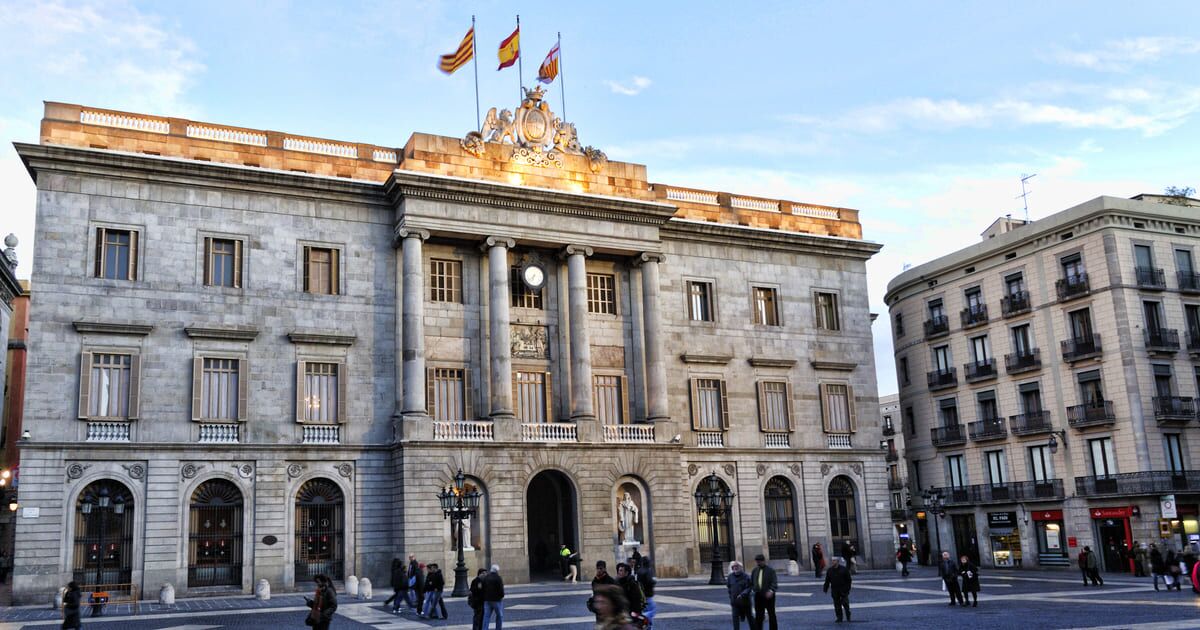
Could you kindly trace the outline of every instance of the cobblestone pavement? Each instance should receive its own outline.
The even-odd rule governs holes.
[[[852,597],[853,627],[872,628],[987,628],[991,629],[1078,628],[1179,630],[1200,627],[1200,598],[1190,592],[1155,592],[1149,580],[1123,576],[1107,578],[1104,587],[1083,587],[1072,572],[997,572],[983,576],[979,608],[950,607],[935,575],[928,568],[920,568],[906,579],[889,572],[864,572],[856,576]],[[144,605],[139,615],[127,615],[121,607],[110,609],[104,618],[84,618],[84,625],[99,630],[212,630],[224,628],[303,628],[302,594],[286,594],[261,603],[245,596],[180,600],[176,609],[165,610],[155,604]],[[590,589],[585,585],[538,584],[510,586],[505,601],[505,626],[511,628],[556,628],[590,630],[594,623],[584,604]],[[723,588],[707,586],[705,578],[661,581],[655,598],[659,609],[654,628],[689,630],[726,629],[732,627]],[[370,602],[343,599],[333,628],[421,629],[428,628],[470,629],[470,612],[464,599],[447,600],[450,620],[425,621],[410,613],[395,616],[384,610],[381,596]],[[777,608],[781,628],[835,627],[829,597],[821,592],[821,583],[809,577],[783,578]],[[57,612],[44,609],[17,608],[0,611],[0,630],[57,626]]]

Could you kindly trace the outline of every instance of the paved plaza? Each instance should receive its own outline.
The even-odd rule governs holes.
[[[889,572],[864,572],[857,576],[852,594],[853,624],[865,628],[987,628],[991,629],[1066,628],[1150,628],[1168,630],[1200,627],[1200,599],[1190,592],[1154,592],[1148,579],[1109,577],[1103,587],[1083,587],[1071,572],[998,573],[984,576],[979,608],[949,607],[933,570],[921,567],[905,580]],[[181,599],[173,611],[147,604],[138,616],[127,615],[121,606],[102,619],[84,618],[85,626],[96,629],[145,630],[213,630],[221,628],[301,628],[305,612],[300,594],[286,594],[263,603],[243,597]],[[581,630],[592,628],[594,621],[584,606],[589,590],[586,585],[535,584],[508,587],[505,626],[512,628],[558,628]],[[703,578],[661,581],[655,598],[659,609],[655,628],[697,630],[730,628],[728,609],[722,588],[708,586]],[[470,629],[470,612],[464,600],[448,600],[450,621],[428,621],[410,614],[392,615],[382,609],[383,595],[370,602],[343,599],[332,627],[337,628],[419,629],[426,628]],[[784,577],[777,608],[782,628],[834,627],[832,608],[817,579]],[[57,613],[43,608],[13,608],[0,613],[0,630],[57,626]]]

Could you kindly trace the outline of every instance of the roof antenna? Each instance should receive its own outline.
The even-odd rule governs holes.
[[[1027,190],[1026,185],[1027,181],[1037,176],[1037,174],[1025,174],[1023,173],[1021,177],[1021,185],[1022,193],[1015,198],[1022,199],[1024,208],[1024,219],[1026,223],[1029,223],[1028,195],[1032,192]]]

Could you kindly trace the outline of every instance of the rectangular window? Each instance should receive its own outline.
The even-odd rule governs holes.
[[[1037,413],[1042,411],[1042,404],[1040,394],[1040,388],[1038,383],[1028,383],[1019,386],[1019,398],[1021,405],[1022,413],[1027,414]]]
[[[990,390],[977,394],[978,416],[980,420],[987,420],[1001,417],[1000,416],[994,391]]]
[[[903,315],[898,313],[894,318],[894,333],[896,337],[900,337],[904,336],[905,332],[904,333]]]
[[[433,420],[443,422],[459,422],[470,420],[467,401],[468,391],[466,384],[466,370],[461,368],[438,368],[429,368],[427,404],[429,408],[429,413]]]
[[[95,277],[107,279],[128,280],[137,280],[137,249],[138,233],[134,230],[107,228],[102,227],[97,229],[95,269]]]
[[[816,311],[816,326],[820,329],[834,331],[840,330],[840,318],[838,310],[838,297],[835,293],[823,292],[817,292],[815,295]]]
[[[851,389],[848,385],[840,384],[821,384],[824,428],[825,433],[840,434],[846,434],[853,433],[856,429],[856,422]]]
[[[1092,328],[1090,316],[1090,309],[1085,308],[1068,313],[1069,332],[1075,341],[1085,341],[1092,339]]]
[[[1011,329],[1011,334],[1014,353],[1020,356],[1029,356],[1032,352],[1032,343],[1030,335],[1030,328],[1028,324],[1016,326]]]
[[[939,413],[943,428],[944,427],[954,426],[959,424],[956,401],[953,397],[939,401]]]
[[[1025,290],[1024,278],[1022,273],[1016,273],[1005,277],[1005,286],[1007,295],[1011,296],[1018,295]]]
[[[1165,453],[1168,470],[1177,475],[1182,474],[1185,470],[1183,451],[1181,444],[1181,439],[1179,434],[1164,434]]]
[[[1153,267],[1153,260],[1151,248],[1147,245],[1134,245],[1135,261],[1136,268],[1147,269]]]
[[[595,415],[601,424],[612,425],[623,424],[628,421],[627,412],[624,406],[625,400],[622,376],[615,375],[595,375],[593,378]]]
[[[548,422],[550,417],[549,382],[549,374],[545,372],[538,372],[516,371],[514,377],[517,407],[516,412],[517,420],[523,423],[541,423]]]
[[[1072,282],[1077,282],[1082,281],[1084,270],[1081,257],[1078,253],[1062,258],[1060,262],[1063,273],[1065,279]]]
[[[1152,371],[1154,376],[1155,390],[1155,395],[1159,397],[1169,397],[1174,396],[1174,391],[1172,371],[1171,366],[1167,364],[1152,364]]]
[[[916,436],[915,415],[912,407],[907,407],[905,410],[905,417],[906,431],[909,436]]]
[[[945,316],[945,313],[943,303],[941,299],[930,300],[927,306],[929,313],[930,320],[936,320]]]
[[[211,420],[235,420],[239,418],[240,360],[229,358],[203,358],[203,365],[200,419]]]
[[[304,362],[304,421],[318,423],[335,423],[339,421],[338,413],[339,403],[339,365],[335,363],[321,362]]]
[[[435,259],[430,259],[430,278],[429,282],[431,302],[452,303],[462,303],[462,261],[447,259]]]
[[[1088,440],[1089,452],[1091,457],[1092,475],[1099,477],[1103,477],[1116,474],[1115,459],[1113,449],[1113,443],[1111,437],[1100,438]]]
[[[205,237],[204,242],[205,260],[204,265],[204,285],[209,286],[216,286],[232,288],[240,288],[242,284],[241,271],[242,249],[242,241],[235,239]]]
[[[1077,375],[1077,379],[1080,395],[1080,399],[1082,403],[1090,406],[1099,406],[1103,404],[1104,398],[1101,375],[1100,370],[1089,370],[1091,371],[1082,372]]]
[[[526,284],[521,276],[521,268],[513,266],[510,272],[510,305],[515,308],[543,309],[543,293],[544,285],[536,289],[531,288]]]
[[[1194,267],[1192,253],[1190,250],[1182,249],[1176,249],[1174,253],[1177,271],[1183,274],[1190,274],[1194,273]]]
[[[1006,458],[1003,450],[992,450],[985,452],[985,458],[989,482],[993,485],[1002,485],[1007,483],[1006,470]]]
[[[693,380],[693,428],[702,431],[719,431],[728,428],[728,405],[725,381],[718,379],[701,378]]]
[[[587,273],[587,296],[588,312],[596,314],[609,314],[613,315],[617,314],[616,303],[616,289],[615,276],[611,274]]]
[[[754,301],[754,323],[759,325],[778,326],[779,322],[777,290],[773,288],[761,287],[753,287]]]
[[[128,354],[90,353],[91,361],[88,389],[90,396],[86,409],[86,416],[92,418],[128,418],[131,393],[131,381],[133,356]]]
[[[1192,304],[1185,304],[1185,321],[1188,333],[1191,337],[1189,344],[1200,340],[1200,306]]]
[[[767,432],[786,432],[791,430],[791,412],[789,402],[789,388],[787,382],[771,381],[759,382],[759,399],[760,429]]]
[[[951,367],[951,360],[949,346],[946,345],[933,348],[933,362],[935,370],[939,372],[948,372]]]
[[[906,386],[910,384],[909,368],[908,365],[907,357],[901,357],[899,360],[899,367],[901,383]]]
[[[316,294],[335,295],[339,294],[339,250],[332,248],[309,246],[304,246],[304,288],[305,292]]]
[[[1048,447],[1044,445],[1028,447],[1031,479],[1036,482],[1042,483],[1046,483],[1054,478],[1053,467],[1053,459]]]
[[[984,302],[981,290],[978,288],[972,288],[964,292],[967,307],[972,313],[977,312],[984,307]]]
[[[1143,310],[1146,329],[1153,333],[1157,333],[1162,327],[1161,306],[1159,302],[1151,301],[1143,301]]]
[[[712,284],[708,282],[694,281],[688,281],[687,286],[689,303],[689,318],[693,321],[713,321],[712,296],[713,298]]]
[[[984,364],[991,358],[990,351],[990,346],[987,335],[981,335],[970,339],[970,343],[972,352],[972,357],[976,364]]]
[[[967,486],[966,479],[966,471],[962,455],[946,456],[947,473],[949,485],[956,488]]]

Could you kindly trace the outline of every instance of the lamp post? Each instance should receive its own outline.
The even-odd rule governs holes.
[[[455,476],[453,486],[444,488],[439,492],[438,496],[445,519],[450,517],[457,541],[457,563],[455,567],[455,582],[451,597],[463,597],[469,595],[469,587],[467,577],[468,571],[465,563],[464,552],[464,541],[462,521],[473,516],[477,513],[480,500],[480,493],[476,490],[467,491],[465,487],[465,475],[460,468]]]
[[[724,487],[719,477],[714,472],[704,479],[694,495],[698,512],[705,514],[708,518],[712,548],[711,558],[712,570],[709,585],[721,585],[725,583],[724,575],[720,555],[718,522],[727,512],[731,507],[734,494]]]
[[[119,494],[115,499],[110,496],[110,489],[106,486],[102,486],[95,494],[89,493],[84,499],[81,505],[81,511],[88,518],[90,531],[90,522],[94,517],[99,519],[99,533],[97,547],[96,585],[104,584],[103,572],[109,550],[107,538],[108,514],[123,515],[125,500],[123,496]]]
[[[944,504],[944,497],[933,487],[923,492],[923,501],[927,513],[934,516],[933,523],[937,548],[937,558],[940,559],[942,551],[940,540],[940,528],[938,520],[945,513]]]

